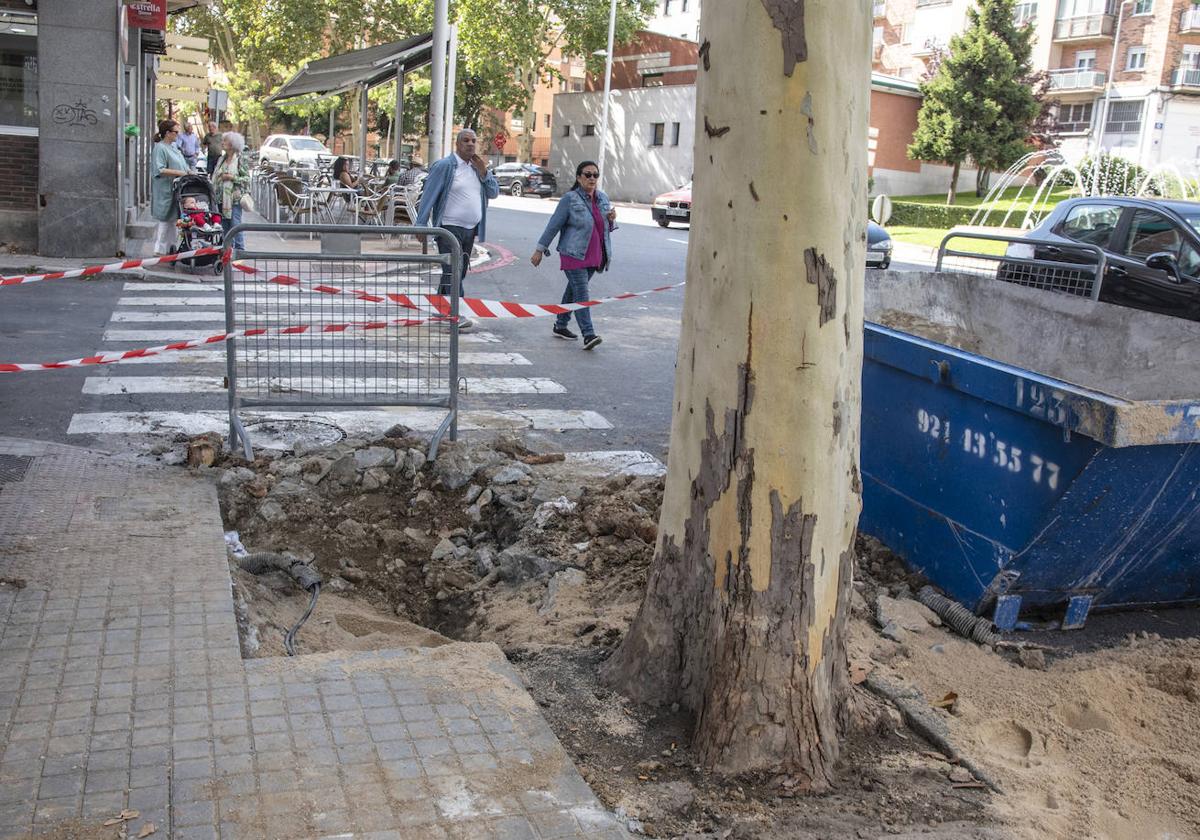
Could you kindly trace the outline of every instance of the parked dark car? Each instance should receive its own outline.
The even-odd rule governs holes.
[[[1072,249],[1071,244],[1095,245],[1103,251],[1107,262],[1099,293],[1100,301],[1200,321],[1200,203],[1118,197],[1094,197],[1063,200],[1027,235],[1028,239],[1063,243],[1059,246],[1010,243],[1005,256],[1027,260],[1035,259],[1066,263],[1088,263],[1092,260],[1085,251]],[[1071,278],[1069,269],[1005,262],[998,267],[997,279],[1024,285],[1063,287],[1062,277]],[[1081,295],[1091,288],[1089,283],[1079,285]],[[1086,272],[1079,274],[1090,280]]]
[[[538,165],[523,163],[504,163],[492,170],[501,190],[518,197],[527,194],[531,194],[543,197],[555,195],[557,189],[556,178],[551,171]]]
[[[868,267],[883,269],[889,268],[892,259],[893,243],[891,237],[884,228],[872,221],[868,221],[867,238],[867,253],[866,262]]]

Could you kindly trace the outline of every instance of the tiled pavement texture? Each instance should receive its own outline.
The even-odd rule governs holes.
[[[155,838],[538,838],[626,836],[584,783],[496,646],[456,644],[436,648],[241,660],[221,525],[213,482],[184,472],[137,465],[76,448],[0,439],[0,839],[44,835],[117,838],[121,829],[100,825],[126,808],[140,812],[123,830],[134,838],[146,822],[156,823]]]

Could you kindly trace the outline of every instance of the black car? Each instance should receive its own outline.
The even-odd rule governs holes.
[[[555,195],[557,189],[556,178],[550,170],[533,164],[521,163],[504,163],[492,170],[501,190],[518,197],[527,194],[532,194],[542,197]]]
[[[874,222],[868,221],[867,236],[867,266],[884,270],[889,268],[892,257],[893,243],[891,237],[884,228]]]
[[[1200,203],[1105,196],[1063,200],[1026,236],[1030,239],[1062,244],[1061,246],[1014,242],[1006,249],[1006,257],[1062,263],[1090,263],[1095,259],[1084,250],[1071,248],[1073,244],[1094,245],[1104,251],[1106,266],[1098,297],[1105,302],[1200,321]],[[1091,274],[1051,266],[1006,262],[999,266],[997,279],[1024,285],[1048,287],[1083,295],[1091,293]]]

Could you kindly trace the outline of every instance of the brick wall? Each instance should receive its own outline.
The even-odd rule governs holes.
[[[12,136],[5,135],[0,141],[0,208],[24,210],[37,210],[38,164],[38,137]]]
[[[614,48],[614,58],[611,85],[613,89],[643,88],[643,76],[638,67],[638,56],[669,54],[669,63],[661,71],[661,85],[693,85],[696,81],[699,45],[695,42],[647,31],[640,31],[634,41]],[[602,75],[588,74],[585,86],[586,91],[601,91],[604,86]],[[691,69],[670,71],[668,67]]]

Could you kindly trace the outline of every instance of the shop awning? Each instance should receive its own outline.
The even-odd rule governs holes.
[[[398,66],[403,74],[429,65],[432,61],[432,33],[426,33],[403,40],[379,45],[310,62],[279,88],[265,103],[269,105],[304,96],[320,96],[336,94],[362,86],[373,87],[395,78]]]

